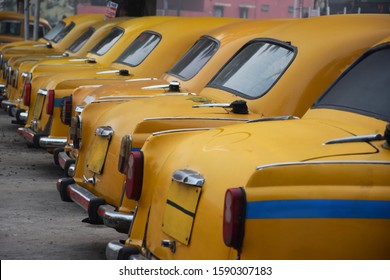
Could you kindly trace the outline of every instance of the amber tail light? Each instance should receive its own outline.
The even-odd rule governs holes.
[[[244,233],[245,214],[246,208],[246,199],[245,192],[243,188],[231,188],[226,191],[225,196],[223,218],[223,236],[224,242],[226,246],[231,247],[239,251],[241,250]]]
[[[130,135],[124,135],[122,138],[118,163],[118,171],[123,174],[126,174],[127,166],[130,152],[131,152],[132,143],[132,139]]]
[[[31,83],[27,82],[24,87],[23,103],[25,106],[29,106],[31,101],[31,93],[32,87]]]
[[[60,116],[62,123],[63,123],[70,126],[71,125],[72,111],[72,96],[65,96],[62,101],[61,107]]]
[[[49,90],[47,94],[47,99],[46,114],[51,115],[53,114],[54,104],[55,98],[55,94],[54,90]]]
[[[126,196],[130,199],[136,200],[138,201],[141,195],[142,190],[143,176],[143,155],[141,151],[134,151],[129,154],[129,158],[128,160],[126,176],[125,187]]]

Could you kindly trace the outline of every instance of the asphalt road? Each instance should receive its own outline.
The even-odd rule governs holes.
[[[86,213],[75,203],[61,201],[56,186],[57,179],[63,177],[63,171],[54,164],[52,155],[42,149],[28,148],[24,139],[16,131],[19,125],[11,124],[12,118],[2,109],[0,115],[0,254],[0,260],[94,260],[105,259],[105,246],[110,240],[124,239],[126,236],[104,226],[96,226],[80,222],[86,217]]]

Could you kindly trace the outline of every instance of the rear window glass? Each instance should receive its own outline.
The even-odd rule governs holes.
[[[38,38],[40,38],[44,36],[47,31],[46,27],[45,26],[40,24],[38,27]],[[34,23],[30,23],[29,26],[29,38],[32,39],[33,39],[34,31]]]
[[[90,27],[76,40],[74,42],[67,50],[72,53],[79,51],[93,34],[95,31],[95,29],[91,27]]]
[[[45,34],[44,38],[49,41],[53,40],[55,36],[56,36],[64,29],[66,24],[62,21],[61,21],[52,28],[49,32]]]
[[[129,46],[118,58],[116,62],[126,64],[134,67],[138,65],[148,56],[161,40],[161,36],[159,34],[151,32],[144,32],[138,36]]]
[[[10,35],[17,36],[21,35],[21,23],[20,21],[12,20],[4,20],[0,21],[0,33],[4,35]]]
[[[72,22],[64,28],[54,37],[52,41],[56,43],[57,43],[63,39],[75,26],[75,24],[76,23]]]
[[[105,54],[108,50],[110,50],[113,45],[119,40],[124,33],[124,30],[120,28],[116,27],[111,30],[107,36],[102,39],[99,43],[92,48],[90,52],[100,56]]]
[[[249,43],[242,48],[222,69],[213,79],[208,86],[222,89],[244,97],[248,99],[253,99],[258,98],[267,93],[270,89],[282,75],[291,63],[294,57],[294,49],[289,46],[274,42],[268,42],[257,40]]]
[[[188,80],[195,76],[202,68],[211,58],[215,54],[219,47],[219,43],[211,38],[203,37],[198,40],[190,50],[167,72],[174,76],[180,77],[183,80]]]
[[[354,112],[390,122],[390,44],[386,44],[363,56],[346,71],[327,91],[314,105],[313,108],[331,108],[341,110]]]

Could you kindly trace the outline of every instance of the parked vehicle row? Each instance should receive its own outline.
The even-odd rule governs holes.
[[[389,107],[390,15],[356,14],[325,16],[301,19],[270,19],[252,20],[220,18],[142,17],[108,21],[95,20],[93,27],[72,38],[82,50],[87,43],[91,50],[73,56],[51,58],[47,54],[31,52],[32,59],[17,52],[18,46],[5,49],[3,74],[6,93],[2,105],[20,126],[18,131],[32,147],[46,149],[65,174],[56,184],[61,200],[75,202],[85,210],[90,224],[103,224],[124,234],[123,240],[115,240],[107,244],[107,259],[389,259],[390,244],[386,237],[390,229],[390,189],[388,176],[390,169],[390,112]],[[90,17],[78,15],[73,20],[76,30],[78,18]]]

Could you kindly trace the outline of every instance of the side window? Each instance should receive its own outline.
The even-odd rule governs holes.
[[[172,75],[179,77],[183,80],[188,80],[194,77],[211,58],[215,54],[219,47],[219,42],[207,37],[203,37],[198,40],[190,50],[184,54],[182,58],[167,72]]]
[[[161,37],[159,34],[151,32],[144,32],[138,36],[129,46],[118,58],[116,61],[117,62],[129,65],[134,67],[138,65],[150,54],[160,41]]]
[[[271,42],[267,42],[260,40],[256,40],[249,43],[242,48],[221,70],[213,79],[209,85],[211,87],[220,88],[233,93],[233,94],[240,95],[248,99],[253,99],[258,98],[267,93],[270,89],[283,74],[291,63],[295,55],[293,48],[282,43]]]
[[[90,27],[76,40],[73,43],[67,50],[72,53],[75,53],[81,49],[88,40],[93,34],[95,32],[94,28]]]
[[[96,45],[92,48],[90,52],[100,56],[105,54],[121,37],[124,33],[124,30],[120,28],[115,27],[110,31],[108,35],[104,38]]]

